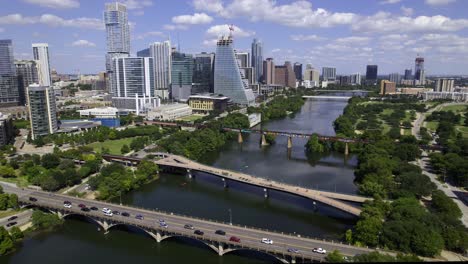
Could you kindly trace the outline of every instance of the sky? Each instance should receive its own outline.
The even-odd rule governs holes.
[[[337,74],[365,73],[366,64],[378,64],[380,74],[403,73],[406,68],[414,69],[414,59],[418,54],[424,57],[427,75],[446,74],[468,74],[468,27],[467,0],[171,0],[122,0],[129,10],[129,19],[131,31],[131,53],[135,56],[137,51],[148,47],[150,43],[170,39],[173,46],[180,45],[180,51],[186,53],[215,52],[216,38],[229,32],[227,24],[234,24],[234,47],[240,51],[249,51],[253,38],[259,38],[264,44],[264,58],[272,57],[277,65],[287,60],[292,62],[309,63],[316,68],[337,67]],[[102,21],[104,4],[112,1],[96,0],[0,0],[0,39],[12,39],[15,59],[32,59],[32,43],[44,42],[49,44],[51,67],[62,73],[96,73],[105,69],[106,38],[105,28]]]

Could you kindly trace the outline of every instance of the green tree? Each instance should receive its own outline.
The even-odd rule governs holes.
[[[13,240],[7,230],[2,226],[0,226],[0,255],[5,255],[13,250],[14,245]]]
[[[8,200],[8,207],[11,208],[15,209],[19,208],[18,201],[18,196],[15,194],[10,194]]]
[[[6,210],[8,208],[9,194],[5,193],[1,194],[0,195],[0,210]]]
[[[0,166],[0,177],[8,178],[11,177],[16,177],[16,174],[14,169],[10,166]]]
[[[124,144],[121,149],[121,153],[124,154],[128,153],[129,151],[130,153],[130,149],[128,145],[126,144]]]
[[[56,168],[60,163],[60,159],[58,155],[57,154],[53,154],[50,153],[43,155],[41,159],[41,164],[44,168],[49,169]]]
[[[325,149],[322,143],[320,142],[319,141],[318,135],[314,133],[311,136],[306,144],[306,148],[309,153],[322,153],[326,150]]]
[[[15,242],[18,241],[24,237],[24,235],[22,231],[17,226],[13,226],[10,230],[10,233],[11,237]]]
[[[383,224],[381,219],[377,217],[369,217],[364,219],[359,220],[356,225],[354,235],[355,240],[370,246],[374,246],[374,247],[378,245],[378,239],[379,233],[382,229]]]
[[[460,209],[456,203],[451,199],[445,195],[442,191],[438,190],[437,190],[432,193],[431,209],[435,212],[435,213],[440,215],[446,219],[460,219],[462,215],[462,213]]]
[[[328,254],[325,259],[327,262],[332,263],[341,263],[345,262],[344,257],[338,250],[334,250]]]
[[[34,228],[37,229],[45,229],[57,226],[62,224],[63,220],[58,217],[58,216],[54,214],[50,214],[39,211],[38,212],[37,210],[33,212],[32,217],[32,223]]]

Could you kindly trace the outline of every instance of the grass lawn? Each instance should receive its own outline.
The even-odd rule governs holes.
[[[203,115],[191,115],[189,116],[184,117],[177,119],[177,120],[189,122],[194,121],[200,119],[204,117]]]
[[[101,152],[102,147],[108,148],[111,154],[117,155],[121,155],[121,150],[122,146],[126,144],[129,145],[133,139],[134,138],[122,138],[124,139],[112,140],[107,140],[103,142],[97,142],[86,145],[93,148],[95,152]]]
[[[462,126],[457,126],[455,127],[457,132],[461,132],[463,136],[463,138],[468,138],[468,127]]]
[[[451,111],[456,113],[463,112],[468,106],[468,104],[464,105],[449,105],[441,108],[441,111]]]
[[[412,130],[410,129],[404,129],[404,135],[412,135]]]
[[[16,214],[22,211],[23,210],[6,210],[4,211],[0,211],[0,218],[8,217]]]
[[[21,187],[25,187],[29,185],[29,183],[26,177],[22,176],[18,177],[12,177],[8,178],[0,177],[0,181],[9,182],[9,183],[13,183],[17,184],[17,186]]]
[[[426,126],[429,130],[436,131],[438,124],[438,122],[434,121],[428,121],[430,122],[426,122]]]
[[[387,108],[383,110],[380,115],[390,115],[395,111],[393,109],[389,109]]]
[[[30,124],[31,123],[27,120],[19,119],[15,120],[13,120],[13,124],[16,128],[20,129],[24,129],[29,128]]]

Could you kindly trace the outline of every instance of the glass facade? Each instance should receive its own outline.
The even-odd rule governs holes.
[[[125,5],[118,3],[109,3],[105,5],[104,20],[106,28],[107,36],[107,48],[108,52],[117,52],[130,53],[130,37],[128,20],[127,9]]]
[[[169,95],[168,90],[170,86],[171,82],[171,72],[172,62],[171,49],[171,45],[170,41],[166,41],[162,42],[155,42],[150,45],[150,57],[152,57],[154,62],[154,69],[155,83],[156,95],[163,99],[168,99]]]
[[[171,89],[171,94],[172,98],[177,100],[184,99],[184,100],[188,99],[192,91],[193,63],[193,59],[192,55],[184,54],[185,53],[173,52],[172,55],[172,65],[171,74],[172,78]]]
[[[32,85],[27,88],[28,94],[28,100],[30,119],[32,131],[32,137],[34,140],[38,136],[43,135],[52,134],[56,132],[58,128],[57,123],[56,110],[55,97],[53,89],[48,87],[40,86],[36,85]]]
[[[18,81],[14,64],[12,40],[0,40],[0,106],[14,106],[18,105],[19,101]]]
[[[199,54],[196,54],[194,60],[193,76],[192,80],[193,84],[192,90],[192,94],[213,92],[213,66],[215,55],[212,53],[203,53]]]
[[[149,97],[154,97],[154,80],[153,59],[148,57],[128,57],[124,58],[116,58],[113,62],[114,81],[113,96],[116,97],[123,97],[134,98],[135,96],[142,97],[144,96]]]
[[[223,37],[217,41],[217,45],[215,61],[214,80],[214,92],[228,97],[232,100],[233,103],[244,105],[250,105],[254,103],[255,99],[254,95],[251,89],[248,88],[247,80],[244,79],[240,71],[236,56],[233,47],[233,41],[231,36],[227,37]]]
[[[23,105],[26,103],[26,88],[30,85],[34,83],[38,83],[39,82],[38,77],[38,70],[35,61],[31,60],[31,61],[27,60],[24,60],[20,61],[15,61],[16,71],[18,78],[18,88],[19,92],[20,104]]]
[[[251,65],[255,70],[255,71],[254,75],[258,83],[262,80],[263,76],[263,44],[256,39],[254,39],[251,48],[251,58],[252,62]]]
[[[44,86],[51,86],[52,84],[50,72],[50,68],[49,55],[48,44],[46,43],[35,43],[37,44],[32,44],[34,61],[35,60],[38,67],[38,75],[39,85]]]

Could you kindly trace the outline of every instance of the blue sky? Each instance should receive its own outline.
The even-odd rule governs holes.
[[[364,73],[366,64],[379,64],[379,74],[398,72],[403,73],[405,68],[414,68],[414,59],[418,53],[425,57],[427,74],[468,74],[468,22],[466,0],[245,0],[121,0],[129,7],[129,20],[131,24],[131,46],[132,53],[147,47],[149,43],[170,39],[175,46],[178,38],[182,52],[193,53],[204,51],[210,52],[215,50],[214,40],[228,30],[226,24],[235,24],[235,47],[241,51],[250,50],[250,43],[255,36],[264,42],[265,57],[274,57],[276,64],[282,64],[285,60],[311,64],[317,68],[328,66],[336,67],[338,74]],[[90,0],[0,0],[0,39],[13,39],[16,59],[27,59],[32,57],[31,43],[48,42],[52,66],[60,73],[94,73],[104,70],[106,46],[102,15],[105,3],[112,1]]]

